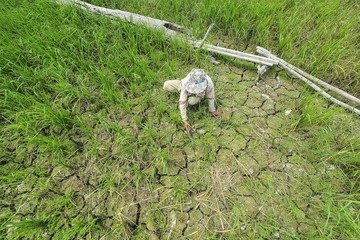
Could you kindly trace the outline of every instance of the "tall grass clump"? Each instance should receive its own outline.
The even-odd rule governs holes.
[[[306,94],[298,104],[297,109],[299,116],[295,119],[293,127],[298,131],[307,131],[311,128],[315,142],[314,147],[311,148],[311,155],[319,157],[321,158],[316,161],[327,161],[345,166],[350,170],[351,168],[355,177],[358,175],[358,169],[360,165],[359,145],[359,127],[356,123],[357,116],[350,114],[343,109],[335,108],[332,106],[325,103],[323,99],[319,99],[318,96]]]
[[[224,35],[233,39],[231,48],[250,51],[254,51],[256,44],[267,48],[291,63],[359,97],[360,87],[359,80],[359,51],[358,44],[360,35],[359,26],[359,15],[360,7],[358,3],[351,1],[334,0],[330,1],[307,1],[303,0],[299,1],[288,0],[284,1],[270,1],[262,0],[258,1],[248,0],[225,1],[205,0],[193,2],[188,0],[182,1],[168,1],[164,0],[154,1],[132,1],[102,0],[90,0],[86,2],[98,5],[124,10],[174,22],[193,30],[197,39],[202,39],[206,29],[212,22],[216,24],[209,42],[217,41],[217,37]]]
[[[326,199],[327,205],[319,207],[319,210],[327,214],[327,220],[326,224],[321,224],[321,234],[331,238],[337,238],[340,229],[346,229],[344,233],[349,238],[356,238],[360,235],[358,209],[360,206],[360,180],[359,176],[360,162],[360,151],[358,116],[354,114],[350,114],[343,109],[337,109],[327,103],[322,99],[308,93],[305,93],[295,108],[297,113],[294,119],[293,127],[296,132],[304,134],[307,140],[307,144],[304,147],[303,155],[311,162],[319,164],[330,164],[329,170],[339,168],[345,177],[337,178],[338,182],[345,182],[346,186],[343,193],[339,193],[333,194],[331,198]],[[338,224],[332,225],[328,222],[335,222]]]

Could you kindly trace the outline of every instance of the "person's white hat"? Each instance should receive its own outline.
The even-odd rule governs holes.
[[[206,73],[201,69],[192,69],[190,73],[189,74],[189,79],[186,83],[185,85],[186,91],[192,94],[197,94],[202,92],[206,89],[207,85]]]

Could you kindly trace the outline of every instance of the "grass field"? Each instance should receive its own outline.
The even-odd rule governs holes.
[[[120,9],[173,22],[184,26],[194,31],[195,38],[202,39],[207,28],[211,23],[215,24],[213,37],[227,36],[232,39],[231,48],[255,53],[254,47],[258,45],[269,49],[294,65],[325,80],[359,97],[360,89],[359,77],[360,63],[359,43],[360,35],[359,27],[360,17],[360,4],[355,1],[332,0],[308,1],[304,0],[298,1],[268,1],[264,0],[220,1],[205,0],[194,2],[189,0],[181,1],[168,1],[164,0],[148,1],[137,0],[131,1],[101,0],[88,0],[89,3],[110,8]]]
[[[215,66],[209,62],[207,53],[194,50],[181,41],[166,39],[162,32],[88,13],[68,5],[64,6],[45,0],[5,0],[0,5],[0,212],[0,238],[5,239],[319,239],[357,239],[360,235],[360,188],[359,184],[360,148],[360,118],[329,103],[277,67],[270,70],[258,86],[254,85],[257,69],[254,64],[215,55],[221,65]],[[266,47],[293,64],[356,95],[359,91],[359,5],[353,1],[238,1],[199,1],[195,4],[189,1],[103,1],[90,2],[111,8],[116,8],[171,21],[193,30],[195,36],[201,40],[209,23],[215,22],[216,26],[209,38],[209,42],[253,53],[256,45]],[[195,129],[192,141],[184,132],[177,104],[179,96],[162,91],[162,85],[165,80],[184,77],[193,67],[204,68],[214,81],[218,106],[222,112],[221,118],[213,119],[207,111],[206,102],[189,109],[190,120]],[[275,89],[275,75],[280,77],[282,85]]]

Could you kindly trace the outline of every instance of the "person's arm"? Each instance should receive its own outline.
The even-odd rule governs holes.
[[[220,116],[221,115],[219,111],[216,111],[215,104],[215,100],[214,85],[210,77],[208,75],[207,78],[208,83],[207,90],[207,95],[209,106],[209,111],[212,115],[214,117]]]
[[[187,113],[187,101],[179,100],[179,104],[180,114],[183,121],[187,121],[188,120]]]
[[[187,78],[184,78],[182,81],[182,85],[181,89],[179,102],[179,106],[181,117],[183,121],[185,130],[188,132],[190,131],[190,125],[188,121],[187,112],[187,102],[188,94],[186,90],[185,91],[184,83],[186,82]]]

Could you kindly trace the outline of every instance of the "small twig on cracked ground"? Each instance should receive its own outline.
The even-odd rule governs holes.
[[[191,205],[193,203],[189,201],[190,202],[175,204],[169,205],[158,208],[161,209],[165,209],[170,208],[170,209],[176,206],[189,205]]]
[[[129,218],[123,214],[119,212],[118,214],[118,218],[114,218],[121,222],[123,222],[123,219],[125,219],[131,223],[135,225],[137,224]]]
[[[229,230],[214,230],[215,232],[220,233],[225,233],[233,231],[231,230],[233,229]]]
[[[219,211],[219,217],[221,225],[222,230],[225,230],[224,223],[222,217],[222,212],[220,210],[218,202],[217,203]]]
[[[223,189],[221,184],[220,182],[220,178],[218,174],[218,173],[214,167],[212,167],[211,172],[212,174],[211,175],[213,183],[214,186],[218,185],[220,193],[221,196],[224,202],[225,205],[226,202]],[[219,184],[216,184],[217,183]]]
[[[189,237],[197,233],[198,233],[198,231],[194,231],[196,232],[193,232],[187,235],[180,238],[181,239],[190,239],[187,237]]]
[[[169,240],[172,234],[174,227],[175,229],[176,223],[176,218],[175,218],[171,226],[169,233],[167,237],[167,240]]]
[[[196,198],[195,200],[199,202],[199,206],[200,204],[209,209],[220,214],[221,213],[220,210],[213,207],[209,205],[204,203],[206,201],[201,201],[200,199]],[[213,202],[208,201],[208,202],[213,203]]]
[[[254,172],[248,169],[239,161],[238,160],[234,154],[233,152],[232,154],[237,163],[242,167],[243,167],[246,172],[248,172],[249,176],[250,175]]]

